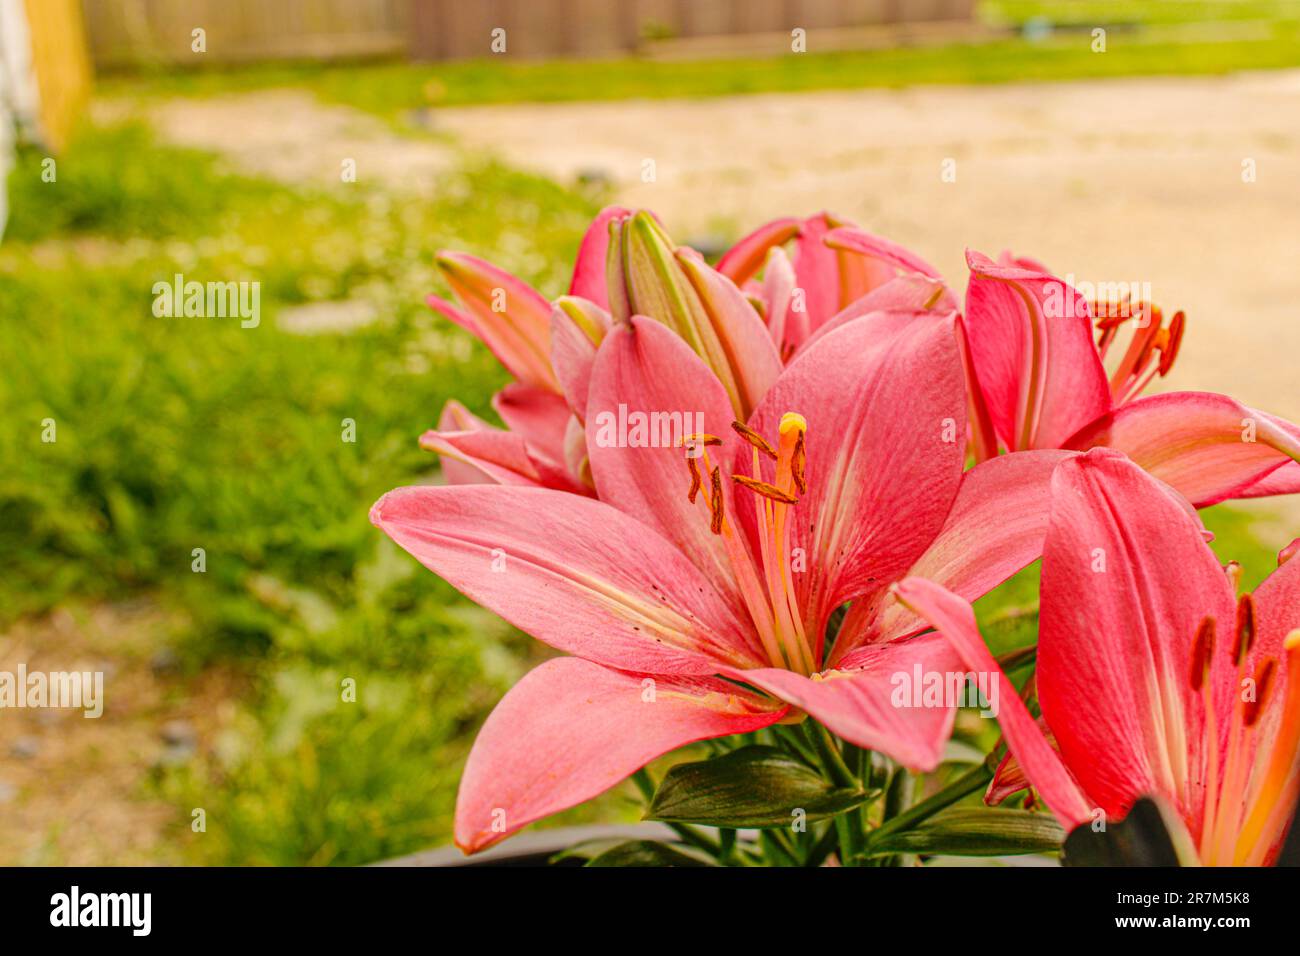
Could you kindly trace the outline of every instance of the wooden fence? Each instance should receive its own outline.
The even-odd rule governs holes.
[[[293,59],[330,59],[405,55],[409,47],[408,24],[412,0],[82,0],[92,56],[98,68],[130,67],[153,64],[191,65]],[[195,30],[202,30],[202,53],[196,50]]]
[[[489,56],[494,30],[505,30],[506,54],[512,57],[598,56],[625,53],[679,39],[784,33],[798,26],[808,31],[970,19],[974,0],[82,0],[95,65],[112,68],[158,63],[201,65],[208,63],[287,59],[331,59],[376,56],[411,56],[422,60]],[[194,30],[204,30],[204,53],[194,51]]]

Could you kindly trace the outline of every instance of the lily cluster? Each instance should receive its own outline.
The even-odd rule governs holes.
[[[430,296],[430,306],[483,341],[515,379],[492,399],[503,428],[450,401],[421,445],[440,454],[445,484],[398,488],[373,505],[371,520],[411,555],[474,600],[561,653],[524,676],[485,721],[465,767],[456,810],[455,842],[472,853],[633,777],[676,843],[591,850],[593,862],[893,864],[927,853],[1036,851],[1058,846],[1066,830],[1118,821],[1145,795],[1164,806],[1172,843],[1187,862],[1268,864],[1277,857],[1300,787],[1300,561],[1287,561],[1253,594],[1237,594],[1238,570],[1214,559],[1195,509],[1228,499],[1300,492],[1300,427],[1220,394],[1142,391],[1174,366],[1187,320],[1147,302],[1091,303],[1033,259],[971,253],[964,300],[918,255],[830,214],[766,223],[714,262],[673,241],[653,213],[608,207],[583,236],[568,293],[552,301],[507,272],[468,254],[445,252],[436,261],[456,301]],[[998,662],[979,635],[970,603],[1042,557],[1038,648]],[[931,677],[936,688],[992,684],[1004,740],[968,771],[918,802],[917,774],[931,787],[969,755],[950,741],[960,698],[904,686]],[[704,740],[709,759],[676,765],[656,784],[645,767],[667,753]],[[988,783],[989,804],[1028,789],[1023,807],[967,810],[951,805]],[[636,437],[608,427],[614,416],[643,425]],[[1001,666],[1035,669],[1017,688]]]

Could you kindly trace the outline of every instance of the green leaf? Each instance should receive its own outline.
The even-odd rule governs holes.
[[[827,818],[856,807],[874,795],[862,789],[835,787],[815,771],[780,749],[757,745],[744,747],[710,760],[675,765],[664,777],[648,809],[647,819],[731,828],[770,828],[791,826],[797,809],[804,811],[806,821]]]
[[[1050,814],[1011,809],[958,808],[945,810],[909,829],[887,834],[882,838],[868,841],[868,855],[874,856],[898,853],[916,853],[964,856],[988,856],[1044,852],[1058,849],[1065,837],[1064,831]]]
[[[621,843],[601,853],[588,861],[584,866],[591,867],[699,867],[715,865],[706,859],[665,843],[648,840],[635,840]]]

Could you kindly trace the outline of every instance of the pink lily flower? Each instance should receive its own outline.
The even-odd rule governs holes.
[[[444,476],[450,484],[497,483],[511,485],[553,488],[577,494],[592,495],[583,441],[579,458],[572,457],[572,416],[562,397],[513,382],[495,395],[491,403],[508,427],[498,428],[480,418],[453,399],[443,407],[437,429],[425,432],[420,439],[421,447],[441,455]]]
[[[967,292],[965,324],[975,380],[996,437],[1007,450],[1054,448],[1081,450],[1102,446],[1119,449],[1148,471],[1173,486],[1199,507],[1235,497],[1300,492],[1300,427],[1215,393],[1174,392],[1137,399],[1153,378],[1167,374],[1177,355],[1185,326],[1181,311],[1166,325],[1160,310],[1141,303],[1107,304],[1094,342],[1092,304],[1032,260],[1004,258],[997,263],[978,253],[967,252],[971,274]],[[1136,331],[1109,378],[1103,365],[1122,326],[1132,318]]]
[[[907,579],[896,593],[954,644],[969,669],[998,674],[1002,686],[1000,725],[1017,764],[1006,776],[1022,773],[1065,827],[1123,816],[1140,796],[1153,795],[1173,808],[1186,833],[1175,833],[1175,844],[1190,848],[1208,865],[1267,865],[1280,849],[1300,787],[1300,561],[1287,561],[1252,593],[1237,597],[1232,564],[1226,573],[1202,539],[1199,526],[1161,484],[1124,457],[1108,450],[1096,450],[1060,463],[1051,480],[1051,517],[1043,552],[1041,613],[1036,680],[1043,721],[1056,741],[1051,744],[984,647],[968,602],[929,580]]]
[[[663,323],[685,341],[712,371],[728,395],[737,419],[746,419],[781,372],[781,357],[762,318],[736,285],[724,275],[710,267],[694,249],[676,246],[652,214],[643,211],[610,220],[610,251],[607,264],[607,287],[613,321],[625,325],[633,315],[642,315]]]
[[[737,242],[718,262],[717,271],[752,293],[761,305],[781,355],[787,358],[836,318],[841,322],[881,309],[932,308],[947,312],[956,305],[935,268],[900,246],[859,229],[849,221],[826,211],[804,219],[784,218],[768,222]],[[856,303],[890,285],[890,291],[846,313]],[[752,281],[762,271],[762,285]],[[783,248],[788,242],[793,244],[789,255]]]
[[[919,276],[931,281],[922,297],[927,298],[943,285],[943,279],[932,265],[896,244],[864,232],[849,221],[825,211],[801,220],[790,218],[769,221],[739,241],[718,260],[718,271],[741,287],[763,271],[765,279],[772,270],[792,272],[794,287],[802,292],[802,309],[785,321],[789,328],[783,342],[793,351],[799,348],[805,339],[855,302],[900,276]],[[773,312],[770,290],[763,290],[762,298]],[[919,308],[919,302],[899,303],[895,308]],[[789,256],[783,251],[788,242],[794,244]]]
[[[926,573],[972,600],[1037,558],[1046,526],[1047,478],[1064,451],[1007,455],[963,473],[965,380],[954,331],[955,315],[896,313],[865,317],[819,339],[784,370],[746,422],[737,421],[731,396],[693,349],[664,324],[637,315],[605,335],[592,370],[585,417],[596,500],[543,488],[496,485],[402,488],[383,497],[372,509],[371,520],[420,561],[471,598],[566,655],[533,670],[503,699],[479,733],[464,773],[457,805],[455,841],[473,853],[542,817],[590,799],[662,754],[692,742],[812,716],[845,739],[922,770],[937,766],[953,720],[952,708],[897,708],[891,705],[890,676],[919,666],[943,671],[957,660],[941,637],[917,636],[926,624],[887,600],[888,585],[909,573]],[[608,440],[612,410],[622,406],[631,413],[689,413],[691,434],[648,442]],[[831,613],[850,600],[855,611],[828,646],[826,632]]]
[[[605,271],[610,220],[628,214],[624,208],[612,206],[602,210],[585,233],[579,248],[568,295],[552,304],[524,281],[472,255],[442,251],[435,261],[463,307],[431,294],[426,300],[433,309],[482,340],[518,382],[494,397],[493,406],[509,427],[504,432],[480,420],[453,401],[444,408],[437,428],[422,435],[422,445],[443,455],[445,477],[452,482],[496,482],[557,488],[591,494],[580,420],[574,421],[569,409],[586,407],[578,391],[608,324]]]

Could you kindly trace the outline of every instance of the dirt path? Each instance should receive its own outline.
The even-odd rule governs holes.
[[[182,844],[190,837],[188,821],[170,799],[144,785],[171,761],[184,761],[211,743],[232,714],[240,689],[233,677],[218,667],[193,677],[182,676],[165,652],[167,636],[178,623],[146,600],[127,604],[61,608],[45,618],[20,623],[0,634],[0,670],[9,673],[89,672],[102,674],[102,715],[87,719],[81,709],[5,709],[0,724],[0,862],[9,865],[175,865],[188,861]]]
[[[142,112],[164,138],[179,144],[220,153],[248,172],[298,184],[330,185],[340,183],[346,160],[353,161],[356,181],[376,181],[425,195],[434,189],[439,176],[451,167],[457,155],[451,144],[428,137],[402,137],[380,119],[349,107],[323,104],[306,91],[287,89],[196,99],[173,99],[148,104]],[[97,101],[93,115],[103,122],[137,114],[143,107],[130,99]]]

